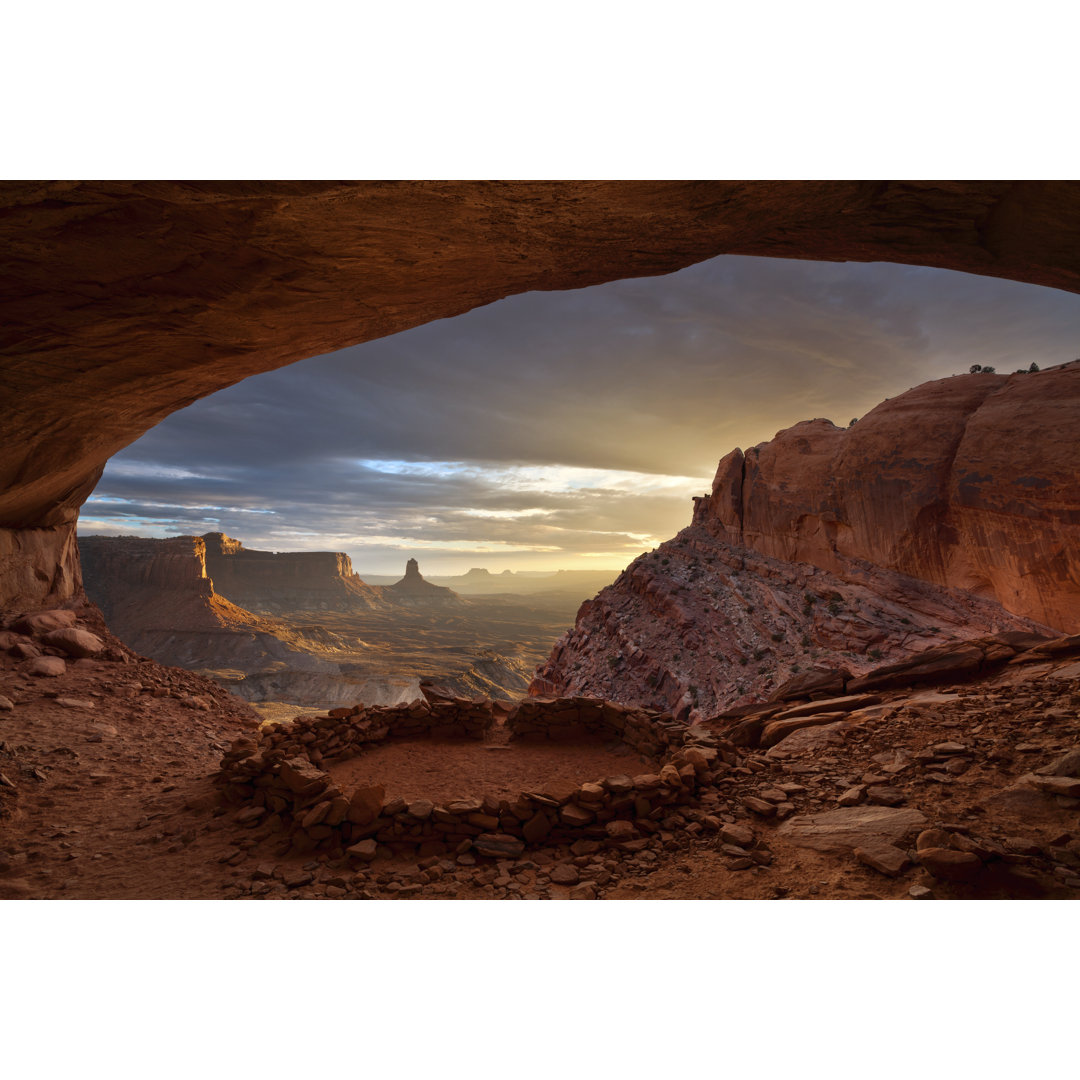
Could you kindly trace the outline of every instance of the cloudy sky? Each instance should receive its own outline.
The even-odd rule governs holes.
[[[718,460],[735,446],[748,447],[805,418],[826,417],[841,425],[916,384],[987,363],[1006,373],[1036,361],[1042,368],[1077,358],[1080,341],[1080,295],[952,272],[887,264],[837,264],[723,256],[663,277],[619,281],[578,291],[522,294],[468,313],[252,378],[178,412],[112,459],[81,517],[81,533],[163,536],[223,531],[258,549],[347,551],[359,572],[395,573],[414,555],[426,573],[460,573],[475,565],[492,569],[619,568],[688,524],[692,496],[707,491]]]

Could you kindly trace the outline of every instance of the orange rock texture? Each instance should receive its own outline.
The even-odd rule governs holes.
[[[622,277],[661,274],[722,253],[836,260],[889,261],[945,267],[1080,291],[1080,188],[1068,182],[89,182],[0,183],[0,383],[7,403],[0,438],[0,606],[10,608],[63,600],[79,593],[80,579],[73,530],[77,513],[109,457],[173,411],[251,374],[448,316],[529,289],[568,289]]]
[[[997,633],[1080,631],[1080,361],[1044,372],[1007,376],[976,374],[929,382],[880,405],[847,430],[821,419],[800,423],[744,453],[736,448],[719,463],[711,494],[695,500],[694,523],[660,548],[635,560],[613,585],[582,606],[574,629],[561,639],[529,689],[534,694],[592,694],[671,710],[683,718],[702,719],[733,706],[764,700],[794,680],[826,691],[832,684],[947,643]]]
[[[878,406],[854,426],[843,430],[822,419],[800,423],[745,453],[735,450],[720,463],[710,498],[698,502],[695,520],[715,526],[724,539],[780,560],[803,562],[840,574],[853,559],[996,600],[1011,612],[1070,633],[1080,628],[1080,368],[1080,361],[1042,372],[1008,376],[976,374],[929,382]]]
[[[206,574],[206,543],[202,537],[187,536],[165,539],[130,537],[85,537],[80,540],[81,556],[86,568],[89,598],[100,607],[108,625],[130,648],[173,665],[195,668],[254,670],[278,662],[302,668],[328,668],[290,640],[294,636],[280,623],[241,608],[215,590],[213,580]]]

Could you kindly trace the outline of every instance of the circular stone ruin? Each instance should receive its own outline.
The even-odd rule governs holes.
[[[734,748],[707,732],[691,729],[667,715],[589,697],[524,700],[506,716],[488,699],[435,699],[398,706],[334,709],[324,716],[305,716],[264,730],[258,738],[238,738],[224,755],[217,779],[228,802],[245,806],[237,820],[249,824],[276,827],[289,834],[295,851],[325,850],[368,862],[381,853],[432,855],[467,851],[494,858],[518,857],[527,848],[587,839],[630,849],[645,842],[674,807],[697,807],[699,795],[735,762]]]

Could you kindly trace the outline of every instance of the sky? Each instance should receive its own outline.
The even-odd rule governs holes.
[[[112,459],[80,518],[81,534],[167,536],[222,531],[255,549],[346,551],[359,573],[396,574],[412,556],[426,574],[457,574],[479,565],[494,571],[621,568],[689,524],[692,496],[707,493],[718,461],[737,445],[745,449],[802,420],[825,416],[841,426],[918,383],[989,364],[1006,373],[1036,361],[1042,368],[1074,360],[1080,346],[1080,296],[1035,286],[931,268],[722,256],[665,276],[624,280],[573,291],[522,294],[437,322],[250,378],[172,415]]]

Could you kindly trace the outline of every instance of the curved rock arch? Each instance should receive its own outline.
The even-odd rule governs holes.
[[[81,182],[0,183],[0,390],[6,403],[0,438],[0,607],[28,607],[62,601],[81,591],[74,525],[108,458],[176,409],[255,373],[457,314],[517,292],[581,287],[616,278],[662,274],[720,254],[919,264],[996,276],[1080,292],[1080,185],[1071,182],[729,181],[611,182]]]

